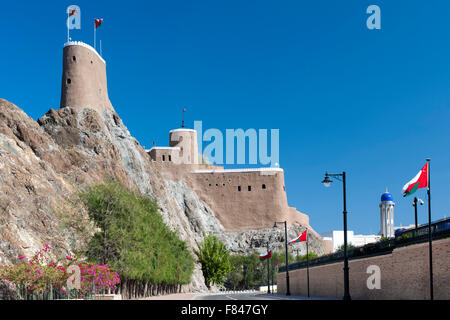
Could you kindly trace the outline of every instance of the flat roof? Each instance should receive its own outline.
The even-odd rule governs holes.
[[[185,131],[192,132],[196,132],[196,130],[192,129],[181,128],[177,129],[174,129],[169,132],[169,133],[174,132]]]
[[[149,152],[153,149],[162,150],[181,150],[181,148],[179,147],[152,147],[152,148],[148,150],[149,149],[144,150],[147,152]]]
[[[249,168],[245,169],[230,169],[202,170],[195,170],[194,173],[223,173],[242,172],[283,172],[283,169],[279,168]]]

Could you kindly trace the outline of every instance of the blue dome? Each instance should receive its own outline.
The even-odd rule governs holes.
[[[390,192],[386,192],[384,193],[383,193],[381,197],[381,201],[393,201],[393,197],[392,194],[388,193]]]

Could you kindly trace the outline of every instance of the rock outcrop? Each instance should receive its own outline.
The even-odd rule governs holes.
[[[72,252],[83,239],[79,239],[63,226],[59,212],[64,211],[69,214],[85,215],[82,210],[67,211],[67,197],[78,189],[93,183],[99,183],[108,179],[117,179],[125,186],[156,198],[164,221],[193,250],[197,248],[197,243],[203,239],[202,232],[213,233],[223,240],[234,253],[246,253],[254,250],[265,251],[264,239],[271,237],[283,248],[284,230],[275,229],[226,232],[207,205],[200,201],[198,195],[181,180],[165,180],[152,163],[144,149],[130,133],[114,110],[97,110],[86,108],[79,110],[68,107],[49,111],[36,122],[25,114],[21,109],[6,100],[0,98],[0,264],[13,263],[20,254],[30,255],[48,243],[53,247],[55,255],[64,255]],[[191,284],[184,287],[183,291],[206,290],[200,264],[196,264]],[[320,237],[313,235],[312,250],[321,254],[323,249]],[[288,237],[296,237],[303,226],[292,226]]]

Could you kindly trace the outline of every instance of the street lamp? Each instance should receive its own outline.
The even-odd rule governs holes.
[[[331,185],[332,181],[330,177],[336,178],[338,180],[343,182],[343,212],[344,234],[344,269],[343,267],[344,273],[344,295],[343,300],[351,300],[349,289],[349,269],[348,265],[347,242],[347,222],[346,199],[346,175],[345,171],[337,174],[330,174],[326,172],[324,180],[322,182],[326,188]]]
[[[415,197],[412,204],[415,210],[415,236],[417,236],[418,222],[417,207],[417,203],[419,202],[421,206],[422,204],[423,206],[424,202],[422,199]]]
[[[284,223],[285,229],[285,242],[286,260],[286,294],[287,296],[291,295],[290,290],[289,280],[288,261],[288,253],[287,234],[287,221],[283,221],[285,222],[275,222],[274,224],[274,228],[277,228],[277,224],[280,223]]]

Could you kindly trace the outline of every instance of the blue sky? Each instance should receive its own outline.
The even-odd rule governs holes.
[[[395,199],[395,225],[414,223],[412,198],[401,198],[401,189],[423,166],[427,157],[431,157],[432,208],[433,220],[448,216],[446,183],[450,180],[450,132],[448,124],[450,117],[450,49],[448,17],[450,1],[350,1],[234,1],[131,1],[124,1],[27,1],[2,3],[0,17],[0,96],[16,104],[35,120],[50,109],[59,107],[62,64],[62,48],[67,36],[65,24],[67,5],[78,4],[82,12],[82,29],[70,32],[72,39],[93,44],[93,18],[104,18],[103,26],[98,29],[97,38],[102,40],[103,57],[107,62],[109,97],[116,110],[133,135],[145,146],[150,147],[155,140],[158,145],[168,145],[168,131],[180,126],[180,110],[186,107],[185,124],[192,128],[194,120],[203,120],[203,128],[234,129],[280,129],[280,165],[284,169],[289,204],[310,216],[310,224],[318,233],[342,228],[342,188],[338,181],[328,190],[320,184],[325,171],[336,172],[346,171],[348,176],[348,226],[358,234],[379,233],[379,198],[388,186]],[[381,7],[381,30],[368,30],[366,9],[371,3]],[[426,206],[419,207],[419,223],[427,222]],[[416,193],[425,200],[425,189]]]

